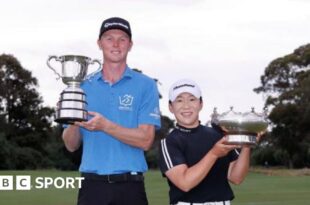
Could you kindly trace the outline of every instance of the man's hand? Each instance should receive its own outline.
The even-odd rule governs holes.
[[[107,119],[100,114],[96,112],[93,112],[89,111],[88,114],[89,115],[93,117],[90,120],[82,122],[76,122],[73,124],[82,127],[91,131],[104,131],[109,125],[110,127],[112,123]]]

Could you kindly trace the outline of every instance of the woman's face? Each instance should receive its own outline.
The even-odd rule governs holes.
[[[181,93],[174,101],[169,104],[169,110],[174,114],[178,124],[185,127],[189,128],[193,128],[198,126],[199,124],[199,113],[203,106],[201,100],[189,93]]]

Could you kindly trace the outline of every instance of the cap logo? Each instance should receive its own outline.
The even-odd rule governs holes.
[[[190,87],[194,88],[195,86],[196,85],[187,84],[183,84],[181,85],[176,86],[172,89],[174,90],[178,89],[182,87]]]
[[[110,23],[105,23],[104,27],[107,28],[111,26],[115,26],[115,25],[123,27],[127,29],[129,29],[127,25],[117,22],[114,22]]]

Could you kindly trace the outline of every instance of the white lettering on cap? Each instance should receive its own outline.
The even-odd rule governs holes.
[[[174,90],[184,87],[190,87],[195,88],[195,85],[187,84],[183,84],[181,85],[176,86],[172,89]]]
[[[111,26],[115,26],[116,25],[121,26],[127,29],[129,29],[127,25],[117,22],[114,22],[110,23],[105,23],[104,27],[106,28]]]

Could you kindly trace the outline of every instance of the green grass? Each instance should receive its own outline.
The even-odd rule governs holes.
[[[233,186],[236,198],[233,202],[233,205],[304,205],[309,204],[310,196],[310,176],[269,176],[259,173],[255,173],[251,172],[242,184],[238,186]],[[0,204],[3,205],[75,205],[77,196],[77,189],[57,189],[51,187],[47,189],[33,189],[30,191],[0,191]],[[159,171],[149,171],[146,175],[146,189],[150,205],[164,205],[168,204],[168,187],[166,181],[161,175]],[[64,172],[52,170],[40,171],[0,171],[0,175],[31,175],[33,179],[37,177],[50,177],[54,178],[62,176],[63,177],[79,177],[79,172]]]
[[[237,186],[233,186],[236,198],[234,201],[234,205],[304,205],[309,204],[310,196],[310,176],[269,176],[261,174],[255,173],[250,173],[246,179],[241,185]]]

